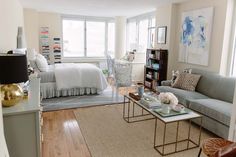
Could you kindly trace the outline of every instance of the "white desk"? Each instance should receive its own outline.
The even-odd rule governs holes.
[[[29,98],[14,106],[6,108],[3,108],[3,112],[4,130],[5,135],[10,157],[41,157],[41,138],[42,140],[41,132],[41,128],[42,122],[41,118],[40,97],[40,79],[35,78],[30,81]]]

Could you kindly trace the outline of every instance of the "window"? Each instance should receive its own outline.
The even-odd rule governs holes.
[[[143,20],[139,21],[139,25],[138,26],[139,30],[138,35],[138,50],[136,51],[141,52],[145,52],[147,48],[148,44],[148,19]]]
[[[84,56],[84,21],[65,20],[63,20],[63,21],[63,44],[64,52],[67,52],[63,54],[66,57],[79,57]]]
[[[104,56],[105,52],[105,22],[92,22],[88,21],[86,24],[87,42],[86,41],[87,49],[87,56],[90,57],[100,57]]]
[[[148,41],[149,39],[148,43],[148,47],[150,48],[154,48],[155,42],[155,38],[154,40],[156,32],[156,26],[155,28],[156,24],[156,19],[153,17],[150,22],[151,22],[149,27],[148,30],[149,35],[148,36]]]
[[[137,36],[136,28],[137,30],[136,22],[130,22],[128,25],[127,41],[128,42],[127,47],[127,49],[131,51],[135,49],[137,49],[137,38],[136,34]]]
[[[63,56],[66,57],[104,57],[107,50],[108,50],[110,54],[114,53],[114,32],[115,26],[113,22],[109,22],[106,20],[90,20],[82,19],[84,20],[78,19],[63,19],[62,23],[63,25]]]
[[[154,43],[155,27],[156,24],[154,23],[156,22],[154,17],[150,16],[146,17],[143,17],[139,18],[139,17],[128,20],[127,31],[127,51],[131,51],[135,50],[138,52],[145,52],[147,48],[151,48],[154,47]]]

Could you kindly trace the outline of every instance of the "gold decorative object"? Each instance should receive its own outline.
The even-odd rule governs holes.
[[[1,88],[2,101],[2,105],[5,107],[9,107],[15,105],[20,102],[23,98],[24,94],[22,88],[17,84],[5,84],[7,85],[2,85]]]
[[[28,81],[27,61],[26,55],[22,54],[13,53],[13,54],[0,53],[0,73],[1,71],[0,80],[0,91],[2,99],[2,105],[5,107],[9,107],[14,105],[20,102],[23,98],[24,94],[22,88],[16,83],[23,83]]]

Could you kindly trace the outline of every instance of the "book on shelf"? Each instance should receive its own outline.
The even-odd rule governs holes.
[[[155,80],[159,80],[159,73],[158,72],[154,72],[154,78]]]
[[[146,77],[150,79],[152,79],[154,77],[150,74],[146,74]]]
[[[152,85],[152,83],[148,81],[145,81],[145,86],[149,87],[150,89]]]
[[[155,63],[153,63],[152,66],[152,68],[158,70],[159,68],[159,64]]]

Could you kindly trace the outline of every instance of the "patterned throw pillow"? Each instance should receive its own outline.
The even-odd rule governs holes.
[[[195,91],[195,89],[201,76],[202,75],[192,74],[186,74],[185,76],[185,80],[182,85],[182,89],[188,90],[191,91]]]
[[[179,70],[175,70],[177,71],[173,70],[172,73],[171,85],[172,87],[180,73]],[[184,68],[183,73],[187,73],[191,74],[192,73],[192,69],[188,68],[186,69],[185,70]]]
[[[185,73],[181,73],[177,79],[176,80],[172,87],[177,88],[178,88],[190,91],[195,91],[195,89],[199,80],[201,76],[202,75],[193,74]]]
[[[175,81],[172,85],[172,87],[177,88],[181,88],[185,78],[186,73],[180,73],[175,80]]]

